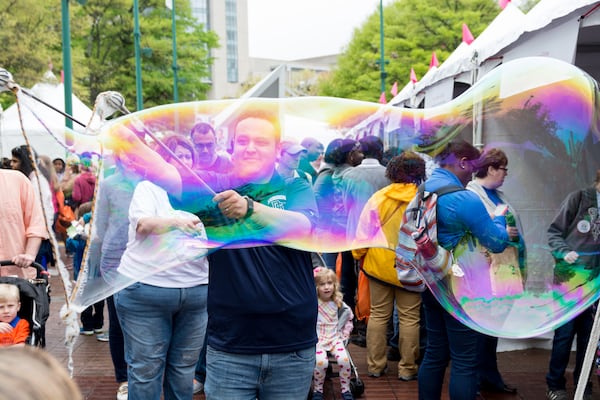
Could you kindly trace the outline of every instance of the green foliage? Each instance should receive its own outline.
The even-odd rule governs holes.
[[[41,79],[50,62],[60,63],[61,53],[60,17],[57,22],[55,16],[60,14],[60,3],[54,1],[42,7],[37,0],[0,0],[0,43],[2,43],[2,50],[0,54],[0,66],[10,72],[13,76],[15,81],[24,87],[30,87]],[[5,109],[14,102],[14,95],[6,93],[0,96],[0,102]]]
[[[123,94],[129,109],[134,110],[136,102],[135,54],[134,47],[134,17],[132,0],[88,0],[82,4],[69,0],[73,92],[91,107],[100,92],[114,90]],[[13,74],[15,82],[24,87],[30,87],[40,81],[50,62],[54,64],[54,71],[62,70],[62,0],[0,0],[0,37],[3,47],[0,57],[0,66]],[[143,99],[145,108],[173,102],[172,13],[165,6],[164,0],[139,0],[139,13]],[[211,63],[210,50],[218,46],[218,36],[213,32],[205,32],[191,15],[189,0],[175,0],[178,85],[179,102],[206,98]],[[0,94],[0,103],[5,108],[15,101],[14,94]]]
[[[428,70],[432,52],[436,51],[436,56],[441,64],[458,46],[462,40],[462,24],[465,23],[476,38],[500,11],[496,1],[491,0],[399,0],[384,7],[384,47],[386,79],[386,97],[390,98],[389,91],[394,82],[398,82],[399,90],[410,80],[410,68],[414,68],[418,78],[422,77]],[[331,96],[369,101],[378,101],[381,93],[380,68],[380,16],[378,7],[361,28],[357,29],[346,51],[339,57],[337,69],[331,74],[331,78],[321,81],[319,95]]]
[[[131,0],[89,0],[84,7],[78,7],[75,18],[80,22],[73,34],[73,45],[81,53],[78,57],[80,70],[74,73],[79,84],[89,89],[89,103],[93,104],[97,95],[103,91],[112,90],[119,91],[125,98],[129,108],[133,110],[136,103],[136,90],[133,10]],[[139,18],[143,100],[145,108],[173,102],[173,66],[171,10],[166,8],[163,0],[139,1]],[[209,87],[206,81],[209,76],[212,60],[209,56],[210,50],[218,45],[218,38],[214,32],[204,32],[202,27],[192,18],[189,1],[185,0],[175,0],[178,85],[179,102],[206,98]]]

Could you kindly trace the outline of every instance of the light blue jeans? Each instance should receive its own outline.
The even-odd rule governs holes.
[[[300,351],[288,353],[262,354],[250,355],[221,352],[208,345],[207,352],[207,374],[205,386],[206,400],[219,400],[223,399],[234,400],[305,400],[309,392],[315,363],[316,350],[315,345]]]
[[[129,400],[159,400],[164,389],[164,400],[181,399],[191,399],[193,395],[193,380],[195,367],[205,335],[207,322],[207,303],[208,285],[200,285],[188,288],[165,288],[148,285],[138,282],[114,294],[116,308],[124,336],[125,358],[128,365]]]

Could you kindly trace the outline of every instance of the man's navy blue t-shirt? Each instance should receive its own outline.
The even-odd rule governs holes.
[[[310,253],[276,245],[219,250],[209,255],[208,344],[219,351],[242,354],[279,353],[305,349],[316,344],[317,300]],[[288,185],[276,174],[267,185],[251,185],[242,192],[264,205],[303,213],[313,221],[316,216],[317,207],[312,190],[306,181],[298,178]]]

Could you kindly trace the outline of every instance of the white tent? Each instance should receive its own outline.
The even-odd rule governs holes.
[[[541,0],[529,12],[523,13],[512,1],[469,46],[463,42],[435,72],[426,74],[421,81],[416,83],[413,90],[401,92],[390,101],[391,104],[416,107],[425,98],[426,108],[447,102],[453,98],[453,82],[463,82],[470,85],[501,63],[518,58],[529,56],[543,56],[557,58],[579,66],[598,80],[600,76],[597,40],[600,29],[600,12],[594,12],[600,4],[599,0]]]
[[[31,145],[37,153],[47,155],[52,158],[59,157],[64,158],[67,150],[62,146],[65,142],[65,117],[56,111],[22,93],[19,96],[21,107],[21,120],[19,116],[18,108],[16,103],[7,108],[0,116],[0,152],[3,157],[10,157],[10,152],[12,148],[26,143],[21,130],[24,130]],[[64,85],[60,83],[52,83],[44,82],[35,84],[28,92],[59,110],[64,112]],[[87,126],[93,111],[74,95],[72,95],[72,116],[78,121]],[[74,122],[73,129],[77,132],[84,132],[86,129]],[[22,129],[20,120],[24,121]]]

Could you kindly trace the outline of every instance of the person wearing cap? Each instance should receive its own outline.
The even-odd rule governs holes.
[[[482,335],[478,332],[466,326],[446,310],[436,299],[431,291],[427,289],[422,294],[422,298],[427,336],[427,343],[424,357],[418,372],[419,399],[440,399],[446,369],[449,363],[451,369],[449,387],[450,398],[464,400],[476,400],[478,388],[478,372],[480,363],[478,348]],[[448,250],[454,249],[467,234],[471,235],[482,245],[494,253],[502,252],[508,245],[509,239],[504,215],[496,216],[492,219],[478,195],[470,190],[459,190],[440,197],[437,203],[438,240],[440,245]],[[473,173],[478,166],[480,152],[472,144],[460,139],[452,139],[436,158],[439,166],[425,182],[425,190],[430,192],[449,186],[465,187],[472,178]],[[462,131],[470,133],[472,128],[469,124]]]
[[[301,144],[306,150],[299,162],[299,169],[307,173],[312,177],[311,182],[315,182],[318,172],[315,168],[312,163],[316,161],[322,156],[324,151],[324,147],[322,143],[317,139],[312,137],[307,137],[302,140]]]
[[[280,150],[278,162],[276,169],[278,173],[286,182],[290,182],[294,179],[298,178],[303,179],[312,185],[312,176],[299,168],[299,164],[302,157],[307,154],[307,149],[291,139],[285,139],[280,142]]]
[[[211,171],[219,173],[225,173],[231,171],[233,165],[229,157],[223,154],[217,153],[217,140],[215,130],[209,123],[203,122],[199,122],[193,126],[190,132],[190,138],[194,145],[196,152],[196,161],[194,168],[198,170]]]
[[[81,159],[81,173],[75,178],[73,186],[72,199],[76,209],[80,205],[87,202],[92,201],[94,194],[96,182],[96,178],[92,162],[92,157],[90,153],[83,153]]]

